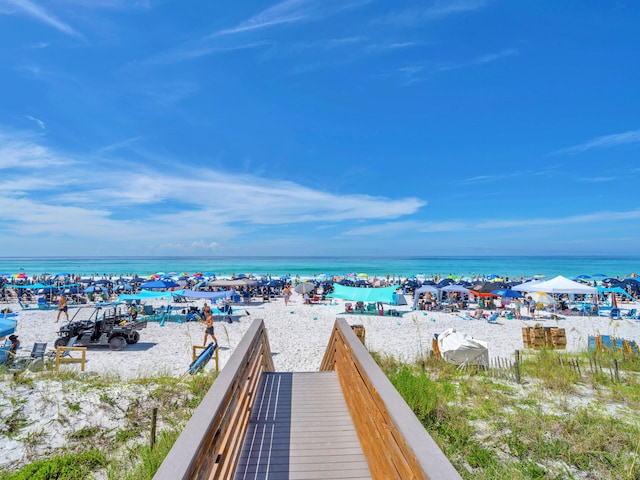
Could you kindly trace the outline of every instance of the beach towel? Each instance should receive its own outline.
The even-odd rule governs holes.
[[[474,318],[469,315],[465,314],[458,314],[457,316],[462,319],[465,320],[474,320]]]

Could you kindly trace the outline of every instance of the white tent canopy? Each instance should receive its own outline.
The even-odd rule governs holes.
[[[533,283],[525,283],[512,287],[513,290],[523,292],[544,292],[554,294],[560,294],[564,293],[571,294],[593,294],[597,295],[598,291],[597,288],[579,283],[562,276],[558,276],[548,281]]]

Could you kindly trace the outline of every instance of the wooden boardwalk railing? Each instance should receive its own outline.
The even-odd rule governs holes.
[[[372,479],[428,479],[457,480],[461,478],[456,471],[372,358],[344,319],[337,319],[321,365],[320,371],[335,371],[348,409]],[[263,321],[255,320],[187,425],[155,475],[153,480],[233,479],[263,373],[274,371],[267,335]],[[257,469],[255,478],[293,478],[295,470],[292,462],[275,476],[266,469],[260,477]],[[323,471],[317,471],[312,478],[326,478]],[[335,462],[336,458],[328,458],[326,462]],[[313,402],[305,401],[308,409]],[[299,475],[294,478],[307,478]]]
[[[266,332],[263,321],[254,321],[209,391],[183,430],[173,447],[156,473],[153,480],[229,479],[233,476],[251,412],[255,392],[263,372],[273,372],[274,368]]]
[[[337,374],[365,456],[373,479],[438,479],[445,480],[462,478],[457,472],[367,351],[344,319],[337,319],[320,370],[335,370]]]

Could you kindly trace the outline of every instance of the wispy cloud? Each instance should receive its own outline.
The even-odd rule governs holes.
[[[70,26],[53,15],[40,6],[28,0],[0,0],[0,7],[8,7],[3,10],[0,9],[0,13],[20,13],[46,24],[63,33],[74,36],[82,37],[82,35]]]
[[[437,67],[432,71],[436,72],[441,72],[460,69],[492,63],[517,55],[519,53],[517,49],[509,48],[502,50],[499,52],[482,55],[465,62],[447,64]]]
[[[226,45],[222,45],[215,43],[211,43],[211,39],[197,42],[194,45],[186,46],[163,52],[150,58],[143,63],[150,65],[156,65],[178,63],[183,61],[194,60],[198,58],[216,54],[221,54],[229,52],[267,47],[276,44],[272,41],[264,41],[244,42],[240,44]]]
[[[569,154],[571,155],[581,153],[596,148],[607,148],[636,143],[640,143],[640,130],[633,130],[622,133],[597,137],[584,143],[574,146],[558,150],[551,153],[552,155],[565,154]]]
[[[25,117],[38,125],[42,130],[46,130],[46,126],[44,122],[41,120],[37,118],[33,117],[29,115],[26,115]]]
[[[455,62],[436,65],[427,65],[426,62],[419,64],[418,63],[404,66],[397,69],[395,76],[400,76],[403,85],[406,86],[425,81],[431,76],[454,70],[477,67],[500,61],[507,58],[518,55],[518,49],[508,48],[498,52],[478,56],[467,61],[455,63]],[[381,77],[389,77],[394,76],[393,74],[386,74]]]
[[[615,212],[613,211],[603,211],[590,214],[551,218],[537,218],[494,220],[477,222],[461,221],[433,222],[422,222],[410,221],[388,222],[353,228],[343,232],[344,236],[369,236],[373,235],[388,236],[394,236],[405,233],[421,233],[490,230],[512,230],[516,228],[533,228],[583,224],[588,225],[592,224],[599,226],[605,222],[609,223],[617,221],[623,222],[640,219],[640,209]]]
[[[410,8],[395,12],[389,14],[376,20],[375,23],[384,23],[405,26],[417,26],[432,21],[437,20],[454,15],[477,10],[484,7],[488,2],[485,0],[439,0],[424,6]]]
[[[217,37],[259,30],[279,25],[295,23],[306,21],[317,21],[339,13],[342,11],[370,3],[371,0],[325,0],[321,1],[311,0],[286,0],[268,8],[233,27],[222,29],[213,33],[210,37]]]
[[[125,230],[128,238],[139,238],[156,245],[181,245],[189,249],[210,249],[212,245],[227,242],[252,230],[300,226],[313,224],[334,225],[344,222],[391,220],[416,213],[426,203],[414,197],[393,199],[382,196],[332,193],[307,187],[293,182],[271,180],[252,174],[238,174],[205,167],[189,168],[168,171],[161,166],[172,159],[165,159],[161,162],[145,160],[145,164],[112,156],[113,151],[136,140],[132,139],[107,147],[95,156],[84,157],[62,154],[44,145],[42,137],[15,133],[0,136],[0,223],[4,225],[2,235],[38,235],[42,237],[66,235],[71,239],[98,240],[105,243],[119,243]],[[215,192],[215,203],[207,192]]]

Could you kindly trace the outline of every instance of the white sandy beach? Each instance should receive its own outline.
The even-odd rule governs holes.
[[[344,300],[337,300],[336,304],[305,305],[301,295],[294,294],[288,307],[280,297],[270,302],[234,306],[234,323],[215,321],[215,332],[220,345],[219,356],[221,370],[252,322],[258,318],[265,321],[276,369],[280,371],[317,371],[324,354],[336,317],[346,318],[351,325],[362,324],[366,331],[366,346],[371,350],[406,361],[411,361],[429,352],[433,335],[452,327],[489,343],[489,357],[510,357],[517,348],[523,350],[522,327],[538,324],[566,328],[567,351],[585,350],[588,336],[600,333],[640,341],[640,320],[611,320],[605,317],[566,317],[559,319],[511,320],[501,317],[497,324],[490,324],[485,320],[463,320],[453,313],[411,311],[409,306],[395,307],[403,313],[401,317],[344,314]],[[20,408],[30,424],[17,436],[0,436],[0,467],[16,468],[67,446],[69,436],[83,428],[98,428],[113,432],[126,423],[126,407],[132,402],[154,402],[149,392],[140,385],[114,386],[110,392],[85,394],[70,389],[62,383],[50,380],[28,384],[13,385],[13,381],[8,374],[4,380],[0,414],[5,419],[16,413],[15,399],[21,398],[25,402]],[[142,331],[139,343],[127,346],[121,351],[112,351],[107,347],[92,347],[87,350],[86,373],[116,374],[125,379],[158,374],[184,375],[191,363],[192,346],[202,344],[204,325],[197,322],[178,323],[169,321],[163,326],[151,321]],[[34,342],[47,342],[52,349],[63,320],[55,324],[56,310],[34,310],[20,311],[18,305],[9,305],[15,311],[19,311],[17,333],[22,345],[20,355],[29,355]],[[104,405],[103,393],[117,399],[118,409]],[[29,441],[29,435],[42,435],[35,448]],[[80,371],[79,364],[69,364],[62,368]],[[71,408],[74,403],[82,406],[77,412]],[[622,309],[638,307],[634,304],[625,304]],[[205,368],[215,368],[212,360]],[[70,308],[69,312],[72,317],[77,310]],[[76,319],[86,318],[80,312]],[[153,301],[158,307],[163,301]],[[60,422],[61,414],[66,420]]]
[[[567,340],[567,351],[578,351],[586,348],[589,335],[604,334],[640,341],[640,321],[627,319],[612,320],[607,317],[564,316],[554,321],[550,315],[534,320],[509,320],[501,316],[496,324],[490,324],[483,320],[463,320],[454,313],[411,311],[409,306],[395,307],[402,312],[402,317],[344,314],[344,300],[337,300],[335,304],[305,305],[301,295],[294,294],[288,307],[282,299],[234,306],[233,323],[215,321],[215,333],[220,346],[219,354],[220,368],[224,366],[253,320],[261,319],[265,321],[276,369],[283,371],[314,371],[318,369],[336,318],[342,316],[351,324],[362,324],[366,331],[366,345],[369,350],[410,362],[430,351],[432,335],[452,327],[489,343],[489,357],[509,357],[518,349],[523,350],[522,327],[540,324],[546,327],[560,327],[565,329]],[[107,347],[90,347],[86,354],[86,372],[117,374],[124,378],[163,373],[173,375],[180,375],[186,372],[191,362],[192,346],[203,344],[204,325],[197,322],[167,322],[163,327],[156,322],[149,322],[147,328],[140,331],[141,338],[138,344],[126,346],[123,351],[112,351]],[[21,355],[28,355],[34,342],[47,342],[50,349],[58,337],[57,332],[64,319],[55,324],[56,310],[20,310],[18,305],[9,305],[13,310],[19,312],[17,331],[22,346]],[[80,312],[75,319],[86,318],[92,309],[86,309],[86,313]],[[634,304],[623,304],[622,309],[638,307]],[[67,365],[68,369],[79,369],[79,365]],[[75,315],[76,309],[69,309],[70,316]],[[163,305],[162,301],[154,301],[156,306]],[[202,306],[202,299],[193,305]],[[214,368],[212,362],[206,368]]]

